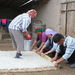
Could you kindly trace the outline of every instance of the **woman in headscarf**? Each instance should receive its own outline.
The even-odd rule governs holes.
[[[32,50],[35,47],[35,45],[37,46],[37,50],[36,51],[40,51],[40,50],[43,46],[47,40],[47,37],[45,33],[45,29],[43,27],[37,27],[35,28],[35,32],[37,36],[32,45]],[[37,44],[37,45],[36,45]]]

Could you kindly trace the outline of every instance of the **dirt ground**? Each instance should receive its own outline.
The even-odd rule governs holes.
[[[58,69],[56,71],[48,71],[47,73],[49,72],[49,74],[48,75],[55,75],[56,74],[56,75],[75,75],[75,69],[71,69],[71,68],[70,69],[68,64],[64,64],[63,62],[62,67],[61,69]],[[12,43],[9,41],[9,42],[5,42],[4,40],[3,42],[0,42],[0,49],[2,52],[3,50],[15,50],[12,48]],[[43,74],[42,75],[45,75],[46,72]],[[35,75],[39,75],[39,74],[35,74]],[[27,74],[27,75],[30,75],[30,74]],[[41,74],[40,74],[41,75]]]

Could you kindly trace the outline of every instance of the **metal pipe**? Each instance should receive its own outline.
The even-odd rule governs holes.
[[[68,10],[67,6],[68,8],[68,3],[66,3],[66,18],[65,29],[65,35],[67,35],[67,8]]]
[[[33,1],[34,0],[28,0],[30,1],[26,2],[19,7],[21,7]]]
[[[40,0],[30,0],[26,2],[20,6],[20,7],[24,6],[29,3],[33,1],[36,2]]]

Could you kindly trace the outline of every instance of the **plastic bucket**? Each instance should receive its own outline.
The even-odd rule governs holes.
[[[32,40],[24,40],[24,51],[31,51]]]

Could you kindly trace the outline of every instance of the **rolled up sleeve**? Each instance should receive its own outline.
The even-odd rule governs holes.
[[[56,51],[56,50],[58,46],[59,45],[53,42],[53,48],[50,50]]]
[[[60,45],[58,45],[56,51],[58,53],[60,53]]]
[[[49,39],[48,39],[45,44],[45,46],[48,46],[49,42]]]

